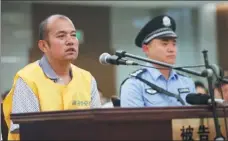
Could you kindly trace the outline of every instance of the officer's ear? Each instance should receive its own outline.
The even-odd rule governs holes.
[[[148,54],[149,50],[149,48],[147,44],[143,44],[142,47],[143,52],[147,54],[146,55]]]

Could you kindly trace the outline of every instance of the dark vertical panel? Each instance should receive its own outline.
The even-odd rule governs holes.
[[[111,40],[110,14],[110,7],[93,7],[73,5],[47,4],[32,4],[32,18],[34,33],[33,31],[34,41],[34,45],[32,50],[30,54],[32,58],[31,60],[35,60],[40,58],[41,54],[37,46],[38,32],[38,27],[40,22],[47,17],[52,14],[62,14],[68,16],[72,20],[75,25],[76,29],[83,30],[84,34],[84,42],[79,46],[80,50],[78,59],[73,63],[78,66],[91,72],[96,79],[100,88],[104,91],[104,95],[109,96],[115,94],[115,70],[113,66],[104,66],[99,63],[99,55],[104,52],[111,52]]]
[[[218,54],[219,64],[224,70],[228,71],[228,4],[223,4],[225,5],[218,5],[217,8],[216,12],[217,18],[217,42]]]

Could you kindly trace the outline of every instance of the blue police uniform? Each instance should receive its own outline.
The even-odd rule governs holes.
[[[136,71],[131,74],[130,77],[123,82],[120,89],[121,107],[152,107],[171,106],[175,106],[190,105],[186,101],[187,94],[196,92],[194,83],[191,78],[185,76],[178,73],[171,69],[170,75],[167,80],[158,69],[154,68],[150,68],[146,67],[148,68],[143,68]],[[176,32],[175,34],[176,26],[175,22],[170,16],[164,15],[156,17],[147,23],[142,29],[139,33],[135,40],[135,44],[140,47],[144,44],[148,44],[151,40],[155,38],[170,37],[177,37]],[[153,87],[152,87],[138,79],[136,76],[141,78],[167,91],[168,92],[174,94],[171,96],[164,92],[159,91]],[[147,66],[153,67],[153,65],[147,63]],[[180,98],[184,102],[180,103]]]

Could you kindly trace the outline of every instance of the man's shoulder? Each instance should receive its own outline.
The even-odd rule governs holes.
[[[90,79],[93,78],[93,75],[88,71],[77,66],[73,64],[71,64],[71,67],[74,74],[78,75],[79,74],[84,77],[89,77]]]
[[[37,77],[37,73],[36,73],[39,68],[40,68],[38,62],[39,61],[34,61],[36,62],[30,63],[28,64],[18,71],[14,77],[14,84],[12,85],[21,85],[24,81],[26,84],[30,84],[28,83],[31,82],[37,79],[34,79]]]
[[[79,67],[73,64],[71,64],[71,66],[74,72],[75,71],[83,73],[90,74],[91,74],[89,71]]]
[[[35,71],[38,67],[39,69],[39,66],[38,61],[35,61],[35,62],[28,64],[18,71],[17,74],[26,74],[34,72],[34,69]]]
[[[177,72],[177,73],[179,80],[183,81],[181,82],[185,81],[183,82],[187,84],[192,84],[194,87],[194,82],[191,76],[189,76],[189,75]]]
[[[147,71],[147,69],[141,68],[142,69],[138,69],[134,71],[131,73],[130,72],[130,77],[142,77],[142,75],[144,75]]]
[[[123,80],[121,85],[125,85],[125,86],[129,85],[138,84],[142,82],[138,80],[137,77],[144,78],[145,74],[147,73],[147,69],[141,68],[142,69],[138,69],[132,72],[128,75],[128,77]]]

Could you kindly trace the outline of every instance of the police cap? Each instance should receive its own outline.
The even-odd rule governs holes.
[[[138,34],[135,40],[135,42],[136,46],[141,47],[142,47],[143,44],[147,44],[153,39],[158,38],[162,38],[169,37],[176,38],[177,36],[175,32],[176,28],[176,24],[174,19],[171,17],[167,15],[162,15],[158,16],[149,21],[141,30]]]

